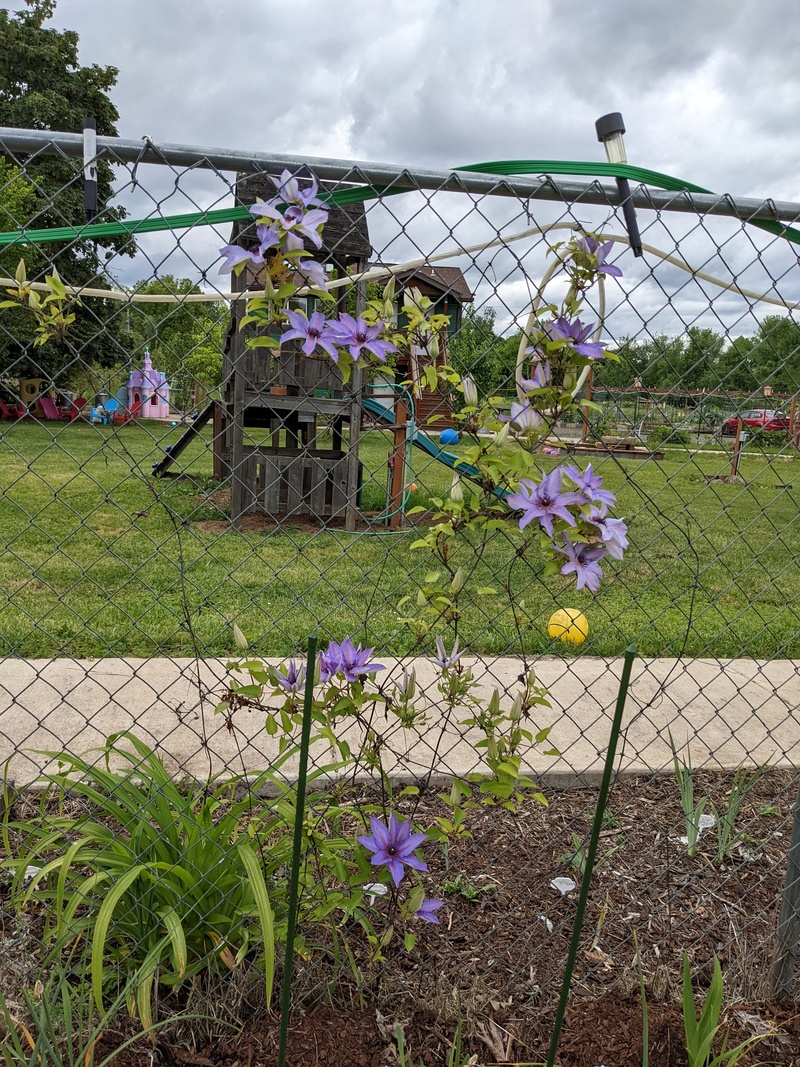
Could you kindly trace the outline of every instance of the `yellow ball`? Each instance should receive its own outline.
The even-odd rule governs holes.
[[[551,617],[548,624],[548,633],[550,637],[558,639],[563,642],[578,645],[584,642],[589,633],[589,624],[584,614],[576,609],[559,609]]]

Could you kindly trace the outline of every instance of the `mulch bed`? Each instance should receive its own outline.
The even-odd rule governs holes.
[[[725,975],[725,1020],[734,1043],[772,1026],[778,1030],[740,1063],[800,1064],[800,1015],[794,1002],[770,1002],[769,980],[797,779],[790,772],[766,771],[745,798],[737,828],[746,833],[721,864],[716,856],[716,831],[706,830],[693,858],[677,838],[685,831],[677,789],[671,776],[617,782],[610,797],[557,1062],[563,1067],[642,1067],[642,1017],[633,933],[640,947],[648,999],[651,1067],[686,1065],[680,998],[682,958],[688,952],[694,970],[696,1000],[705,994],[716,954]],[[576,912],[577,890],[563,894],[549,885],[554,877],[581,877],[566,857],[587,842],[596,794],[588,789],[551,792],[547,808],[528,800],[517,813],[479,806],[467,812],[468,836],[451,843],[446,852],[432,842],[425,847],[427,892],[445,899],[440,926],[414,922],[417,944],[408,954],[396,938],[382,967],[361,968],[366,982],[361,995],[342,979],[334,987],[317,960],[296,965],[298,1000],[290,1026],[289,1065],[367,1067],[397,1063],[395,1033],[400,1025],[413,1067],[445,1065],[459,1017],[463,1022],[462,1060],[474,1054],[477,1064],[544,1062]],[[236,1022],[236,1030],[200,1035],[164,1029],[154,1047],[142,1039],[114,1060],[122,1067],[170,1065],[205,1067],[252,1067],[276,1063],[278,1020],[240,1004],[235,1012],[219,1007],[218,1018]],[[424,827],[446,810],[434,794],[403,798],[397,805]],[[731,779],[697,771],[695,798],[707,794],[723,807]],[[97,1051],[97,1063],[123,1039],[108,1032]],[[356,956],[364,961],[366,948],[355,929],[351,939]]]

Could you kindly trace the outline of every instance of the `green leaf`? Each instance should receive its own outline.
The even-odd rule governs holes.
[[[92,939],[90,971],[91,969],[92,986],[95,1002],[100,1012],[104,1012],[102,991],[103,987],[103,968],[107,933],[115,908],[126,892],[136,879],[147,872],[147,865],[137,864],[117,880],[101,904],[95,923]]]
[[[261,864],[249,844],[243,841],[238,846],[238,852],[252,890],[260,923],[264,953],[266,1000],[267,1006],[271,1002],[274,977],[275,953],[274,924],[273,915],[268,896]]]
[[[159,912],[166,928],[172,951],[173,964],[178,978],[182,978],[185,973],[188,961],[187,947],[182,923],[175,908],[170,908]]]

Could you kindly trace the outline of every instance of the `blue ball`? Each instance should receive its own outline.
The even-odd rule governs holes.
[[[455,429],[447,428],[440,433],[439,441],[443,445],[456,445],[459,441],[459,435]]]
[[[177,422],[173,421],[171,423],[170,421],[170,426],[174,428],[175,427],[177,426]]]
[[[165,452],[169,453],[172,449],[172,445],[169,445],[165,447]]]

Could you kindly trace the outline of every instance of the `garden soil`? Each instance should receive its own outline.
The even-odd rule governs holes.
[[[549,793],[547,807],[528,799],[514,812],[477,805],[467,810],[467,832],[445,849],[431,841],[425,847],[427,894],[444,899],[438,926],[413,920],[404,927],[418,935],[411,952],[402,947],[403,920],[395,918],[396,935],[381,965],[371,965],[360,927],[347,934],[363,978],[362,989],[313,960],[297,960],[287,1063],[297,1067],[377,1067],[398,1064],[398,1030],[402,1033],[409,1067],[451,1067],[447,1057],[461,1019],[463,1064],[542,1064],[546,1058],[576,912],[577,892],[552,887],[553,878],[580,878],[581,851],[588,839],[596,791],[575,789]],[[741,836],[721,860],[714,829],[703,832],[694,857],[680,839],[686,827],[672,776],[617,781],[610,794],[557,1062],[562,1067],[642,1067],[642,1011],[633,932],[637,937],[647,993],[650,1067],[682,1067],[686,1064],[680,996],[683,953],[691,959],[697,1007],[707,991],[715,955],[720,959],[725,980],[724,1026],[734,1043],[760,1033],[765,1038],[740,1064],[800,1065],[800,1012],[794,1000],[776,1002],[770,998],[770,975],[797,781],[792,772],[765,771],[746,795],[736,829]],[[277,1063],[278,1013],[267,1017],[255,996],[230,1003],[222,994],[205,1009],[220,1023],[167,1025],[153,1044],[141,1037],[113,1060],[120,1067],[262,1067]],[[396,806],[424,829],[448,809],[434,793],[398,798]],[[695,793],[722,808],[730,787],[730,777],[695,772]],[[134,1032],[123,1018],[104,1035],[94,1058],[98,1064]],[[9,938],[15,919],[0,893],[4,938]],[[376,901],[375,925],[386,920],[387,898]],[[161,1018],[186,1006],[162,1001]],[[4,985],[16,961],[8,955],[0,979]]]

